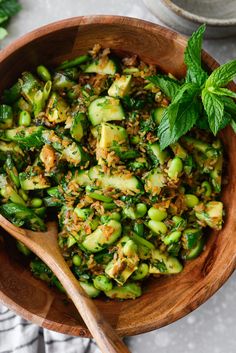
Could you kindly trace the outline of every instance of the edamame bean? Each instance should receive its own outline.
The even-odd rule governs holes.
[[[203,181],[201,185],[204,190],[204,192],[205,196],[209,197],[211,195],[212,191],[212,189],[210,183],[207,181]]]
[[[132,275],[132,279],[135,280],[141,280],[148,276],[149,270],[149,266],[145,263],[141,263],[138,267],[138,268]]]
[[[100,293],[100,290],[96,289],[93,284],[92,284],[88,282],[79,281],[80,284],[89,297],[93,298],[97,297]]]
[[[112,219],[118,221],[120,221],[121,217],[120,213],[116,212],[112,212],[114,213],[111,213],[110,217],[109,215],[110,219]]]
[[[178,241],[179,240],[181,236],[181,232],[179,231],[175,231],[171,233],[166,236],[163,241],[166,245],[168,245]]]
[[[178,216],[173,216],[172,219],[173,221],[176,225],[180,223],[184,220],[182,217]]]
[[[152,207],[148,210],[148,215],[152,220],[156,221],[160,221],[164,220],[167,216],[167,214],[166,210],[158,208]]]
[[[182,160],[178,157],[174,157],[169,163],[168,173],[167,171],[167,173],[169,178],[175,180],[178,178],[183,169],[183,164]]]
[[[137,246],[134,241],[130,239],[130,240],[127,241],[123,247],[123,252],[125,256],[130,257],[131,257],[137,254],[138,247]]]
[[[125,216],[134,220],[140,218],[141,218],[146,214],[147,210],[147,206],[143,203],[139,203],[134,207],[128,207],[123,210],[123,212]]]
[[[77,254],[75,254],[72,259],[73,264],[76,266],[80,266],[82,262],[82,260],[81,256],[80,256]]]
[[[19,126],[23,126],[27,127],[30,126],[31,122],[31,118],[30,113],[24,110],[20,112],[19,119]]]
[[[42,80],[46,82],[47,81],[51,80],[51,75],[47,68],[43,65],[39,65],[37,68],[37,73],[38,75]]]
[[[151,220],[148,222],[148,226],[154,233],[159,234],[166,234],[168,230],[166,224],[160,221],[157,221]]]
[[[135,223],[134,226],[134,232],[141,236],[144,234],[144,224],[142,223]]]
[[[36,208],[38,208],[42,206],[43,201],[39,198],[33,198],[30,203],[31,207]]]
[[[192,194],[186,194],[185,196],[185,200],[186,206],[190,208],[194,208],[199,202],[199,201],[198,197]]]
[[[93,280],[94,287],[99,290],[104,291],[110,291],[112,289],[113,285],[111,280],[104,275],[97,275]]]
[[[138,216],[138,218],[139,218],[143,217],[146,213],[147,212],[147,208],[146,204],[142,203],[138,203],[136,206],[136,212]]]

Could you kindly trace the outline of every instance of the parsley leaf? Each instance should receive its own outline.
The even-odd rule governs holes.
[[[157,75],[155,76],[151,76],[147,78],[149,81],[161,89],[161,91],[168,97],[166,98],[172,99],[177,95],[178,91],[179,91],[180,85],[179,81],[172,79],[169,76],[165,75]]]
[[[199,27],[199,29],[195,32],[194,32],[188,41],[184,56],[184,61],[187,66],[187,69],[186,82],[192,82],[197,84],[200,86],[205,82],[208,76],[206,72],[202,69],[201,64],[201,51],[202,45],[203,35],[207,26],[203,25]]]
[[[220,128],[223,119],[224,113],[224,105],[220,98],[215,95],[205,88],[204,88],[202,92],[202,101],[206,112],[208,117],[208,120],[210,128],[214,135],[216,135]]]
[[[233,79],[236,75],[236,60],[233,60],[219,67],[215,70],[212,73],[209,77],[206,82],[206,88],[212,87],[221,87],[226,86],[229,82],[233,80]]]

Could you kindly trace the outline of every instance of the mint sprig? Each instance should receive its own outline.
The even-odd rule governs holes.
[[[168,99],[172,99],[176,96],[179,91],[181,85],[180,84],[177,80],[171,79],[169,76],[165,75],[158,75],[154,76],[148,77],[149,81],[160,88],[163,93],[165,94]]]
[[[152,76],[147,79],[157,86],[158,86],[171,102],[164,114],[158,129],[158,136],[160,140],[160,145],[162,149],[177,141],[182,136],[188,132],[194,126],[204,126],[204,128],[209,130],[215,135],[226,126],[230,124],[236,133],[236,105],[233,98],[236,98],[236,93],[225,87],[236,75],[236,59],[219,67],[211,73],[209,77],[202,67],[201,62],[201,52],[203,36],[206,27],[203,25],[195,32],[194,32],[189,40],[185,51],[184,60],[187,67],[187,71],[185,79],[183,83],[177,80],[170,79],[168,76],[160,75]]]
[[[0,0],[0,25],[1,23],[0,32],[0,40],[4,39],[5,37],[8,33],[6,29],[4,28],[8,25],[10,18],[17,14],[20,11],[21,7],[21,6],[18,0]]]
[[[194,32],[188,41],[188,44],[185,51],[184,57],[184,61],[187,66],[187,72],[185,81],[188,82],[192,82],[197,84],[200,86],[205,82],[208,76],[208,74],[202,69],[201,62],[201,52],[203,37],[206,27],[207,26],[203,25],[195,32]]]

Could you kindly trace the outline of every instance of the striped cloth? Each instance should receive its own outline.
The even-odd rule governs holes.
[[[11,311],[2,305],[0,303],[0,353],[98,353],[100,352],[93,340],[65,335],[44,329],[43,329],[36,325],[31,323],[16,315]]]

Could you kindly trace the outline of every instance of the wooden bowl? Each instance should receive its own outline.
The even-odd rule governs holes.
[[[224,173],[230,176],[229,182],[223,191],[222,197],[226,212],[225,222],[223,230],[219,232],[213,231],[209,233],[209,239],[205,250],[199,258],[188,263],[180,275],[165,276],[148,280],[145,285],[143,295],[136,300],[118,301],[109,301],[101,298],[94,300],[106,318],[121,336],[138,334],[158,328],[171,323],[195,309],[220,288],[234,270],[236,259],[236,243],[235,239],[236,223],[235,211],[236,207],[236,191],[235,187],[236,165],[235,161],[236,145],[236,137],[229,127],[221,135],[224,143],[227,161]],[[178,77],[184,76],[185,68],[183,61],[183,55],[186,43],[186,39],[178,34],[154,24],[140,20],[122,17],[106,16],[73,18],[48,25],[30,33],[16,41],[0,53],[0,93],[5,88],[10,86],[23,71],[32,69],[39,64],[56,65],[62,61],[84,53],[96,43],[100,43],[105,47],[109,47],[119,54],[130,52],[138,54],[145,62],[158,64],[161,69]],[[72,303],[65,302],[66,297],[32,276],[24,260],[15,250],[14,245],[9,236],[4,235],[0,244],[0,298],[3,303],[26,319],[46,328],[71,335],[84,336],[90,336],[88,331]],[[203,52],[203,59],[206,69],[211,70],[218,66],[217,62],[207,54]],[[232,83],[230,88],[236,90]]]

